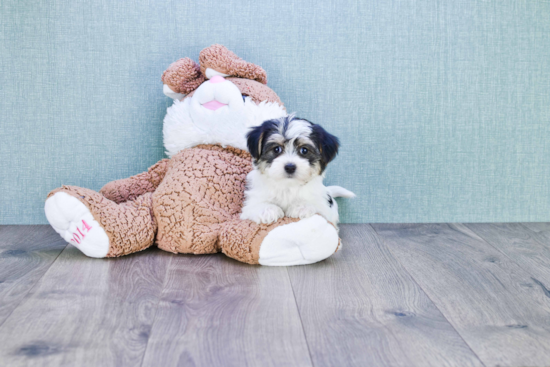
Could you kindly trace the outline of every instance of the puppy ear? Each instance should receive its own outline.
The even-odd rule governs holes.
[[[248,132],[247,137],[247,145],[249,152],[254,159],[258,160],[260,157],[262,149],[262,143],[264,132],[264,124],[254,127]]]
[[[324,165],[328,164],[328,163],[334,159],[338,152],[339,144],[339,139],[335,136],[327,132],[324,128],[319,125],[313,124],[312,129],[313,140],[317,142],[321,154]]]

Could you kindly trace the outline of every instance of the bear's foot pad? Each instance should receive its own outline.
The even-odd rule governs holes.
[[[259,262],[262,265],[275,266],[285,266],[310,264],[324,260],[334,254],[338,248],[339,242],[337,229],[318,214],[313,216],[296,222],[283,225],[274,229],[264,238],[260,247],[259,256]]]
[[[109,250],[109,239],[105,231],[94,218],[88,207],[76,198],[64,192],[58,192],[46,200],[45,209],[45,213],[49,222],[56,232],[65,240],[76,247],[87,256],[97,258],[102,258],[106,256]]]

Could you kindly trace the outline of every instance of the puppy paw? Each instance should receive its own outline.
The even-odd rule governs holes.
[[[269,224],[275,222],[279,219],[284,217],[284,212],[280,207],[273,204],[265,204],[267,205],[256,206],[258,207],[247,209],[249,208],[244,208],[240,218],[244,220],[251,220],[259,224]]]
[[[316,214],[318,210],[314,207],[310,205],[296,205],[289,208],[288,208],[285,214],[289,217],[294,218],[304,219],[312,216]]]

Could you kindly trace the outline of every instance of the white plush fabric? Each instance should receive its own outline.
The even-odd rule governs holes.
[[[206,68],[205,73],[206,78],[209,79],[217,75],[219,76],[226,77],[230,75],[226,74],[217,71],[211,68]]]
[[[337,250],[339,242],[337,230],[322,217],[317,214],[312,217],[278,227],[268,233],[262,242],[259,254],[259,262],[261,265],[274,266],[283,266],[302,265],[316,263],[329,257]]]
[[[109,250],[109,240],[107,234],[100,225],[94,218],[88,208],[76,198],[64,192],[58,192],[46,200],[45,207],[45,213],[49,222],[56,232],[64,239],[79,249],[87,256],[97,258],[102,258],[106,256]]]
[[[174,92],[168,85],[163,85],[163,93],[168,97],[174,99],[178,99],[178,100],[182,99],[185,95],[183,94]]]
[[[201,144],[220,144],[224,146],[231,146],[246,150],[246,134],[250,127],[261,124],[265,120],[286,116],[286,110],[277,103],[263,102],[257,104],[248,96],[244,102],[240,92],[236,86],[228,80],[222,83],[203,83],[195,92],[193,96],[182,101],[176,100],[168,110],[164,120],[163,135],[167,155],[171,157],[181,150]],[[203,107],[202,105],[214,99],[227,105],[214,111]]]

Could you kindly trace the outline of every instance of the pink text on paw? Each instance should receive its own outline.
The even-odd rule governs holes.
[[[85,238],[85,234],[83,232],[89,232],[92,228],[92,227],[88,225],[85,221],[86,220],[82,220],[82,225],[83,223],[82,230],[81,232],[81,229],[77,227],[77,229],[78,233],[73,233],[73,238],[69,241],[75,242],[80,245],[80,241]]]

